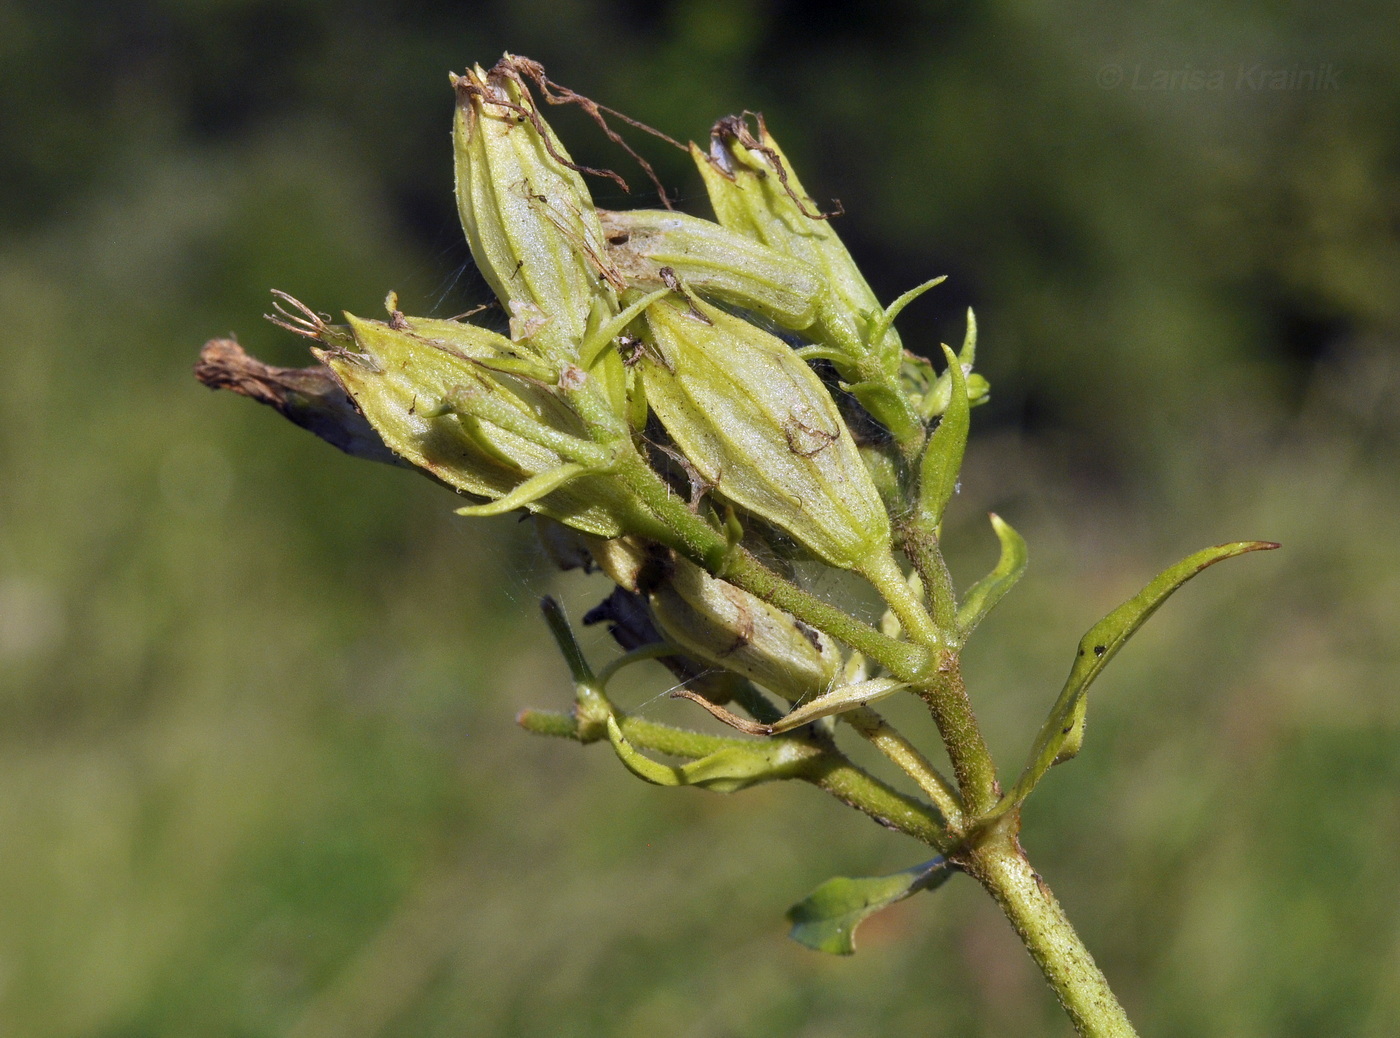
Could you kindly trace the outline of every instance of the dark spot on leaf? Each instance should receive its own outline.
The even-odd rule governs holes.
[[[838,439],[839,434],[822,429],[803,421],[794,413],[784,425],[784,434],[791,452],[803,458],[813,458]]]
[[[1096,656],[1102,656],[1106,651],[1106,646],[1102,645],[1095,645],[1094,648],[1094,652]]]
[[[799,620],[794,619],[794,623],[798,630],[811,644],[818,652],[822,651],[820,632]]]

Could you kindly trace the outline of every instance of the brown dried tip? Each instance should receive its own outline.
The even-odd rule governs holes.
[[[391,452],[370,424],[357,410],[330,370],[320,365],[304,368],[285,368],[268,365],[249,355],[233,339],[214,339],[207,342],[194,369],[195,378],[211,389],[226,389],[273,408],[291,421],[352,456],[407,467],[407,463]]]
[[[524,91],[526,78],[534,83],[543,99],[550,105],[574,105],[582,109],[609,139],[624,150],[642,169],[656,190],[663,206],[670,211],[674,206],[652,165],[609,125],[606,116],[612,116],[683,151],[689,151],[686,146],[663,132],[583,95],[548,78],[544,66],[537,61],[518,55],[506,54],[488,73],[488,79],[511,78]],[[630,186],[615,171],[581,166],[554,153],[546,137],[546,144],[553,157],[576,171],[609,178],[630,194]],[[460,82],[466,77],[453,77],[452,83],[460,90],[473,91],[474,86]],[[526,109],[506,104],[534,121],[538,115]],[[501,103],[493,98],[490,103]]]
[[[844,215],[844,208],[838,199],[832,199],[833,211],[825,212],[818,208],[813,200],[797,193],[792,184],[783,158],[775,148],[763,142],[769,140],[763,113],[746,111],[741,115],[730,115],[718,119],[711,129],[711,146],[708,158],[710,164],[730,180],[734,180],[735,174],[728,149],[735,142],[748,151],[762,155],[774,169],[785,192],[803,214],[812,220],[827,220]],[[750,130],[747,120],[751,114],[758,124],[758,136]]]

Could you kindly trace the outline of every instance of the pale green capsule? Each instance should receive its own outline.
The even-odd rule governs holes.
[[[664,579],[648,596],[654,620],[664,636],[694,658],[742,675],[792,702],[821,694],[831,686],[841,671],[842,658],[831,638],[800,623],[792,616],[683,559],[675,558]]]
[[[819,272],[827,288],[819,302],[814,338],[850,355],[852,361],[871,351],[897,359],[903,350],[896,332],[891,328],[878,343],[870,340],[884,310],[833,227],[802,186],[785,155],[761,123],[756,137],[741,119],[732,117],[719,121],[713,130],[709,155],[694,145],[690,147],[720,224],[752,238],[777,251],[808,263]]]
[[[817,318],[817,304],[825,285],[813,265],[765,246],[754,239],[709,220],[663,210],[634,210],[621,212],[599,211],[611,262],[632,286],[649,288],[664,285],[663,269],[669,268],[694,291],[761,313],[784,327],[796,330],[807,328]]]
[[[890,524],[879,494],[822,380],[785,343],[753,325],[702,302],[674,297],[651,305],[646,314],[653,344],[640,363],[647,402],[712,493],[780,528],[832,565],[859,570],[873,553],[888,552],[891,539]]]
[[[452,79],[457,95],[454,137],[457,200],[462,225],[477,266],[512,319],[513,336],[555,362],[573,362],[586,335],[596,299],[604,300],[610,313],[618,311],[615,289],[622,281],[607,268],[603,235],[588,189],[560,143],[540,115],[517,70],[520,59],[506,58],[487,73],[478,66]]]
[[[412,320],[398,315],[388,324],[347,315],[356,351],[322,351],[318,354],[393,452],[446,484],[496,504],[476,507],[476,515],[524,507],[594,535],[613,538],[629,528],[646,528],[653,520],[605,476],[592,473],[607,461],[602,449],[580,438],[579,422],[556,391],[487,366],[516,357],[516,348],[509,340],[488,330],[457,322]]]

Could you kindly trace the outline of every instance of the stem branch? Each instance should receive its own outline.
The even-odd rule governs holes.
[[[841,719],[879,750],[884,756],[912,778],[940,811],[951,831],[961,831],[965,823],[963,804],[956,790],[919,750],[871,707],[860,707],[840,715]]]

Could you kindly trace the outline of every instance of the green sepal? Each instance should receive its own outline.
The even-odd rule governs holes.
[[[917,520],[926,530],[936,530],[941,523],[944,511],[956,490],[970,427],[970,407],[967,395],[966,377],[960,359],[944,344],[943,350],[948,366],[951,390],[950,402],[937,427],[929,438],[920,465],[919,499],[917,505]]]
[[[887,358],[887,367],[891,374],[897,371],[903,351],[897,337],[891,341],[892,350],[886,347],[884,341],[894,321],[905,307],[926,292],[947,280],[947,275],[942,275],[925,282],[905,292],[892,302],[880,315],[870,333],[870,342],[873,348]]]
[[[546,384],[557,381],[558,376],[552,369],[543,364],[524,357],[502,357],[479,360],[475,363],[488,370]]]
[[[793,924],[789,937],[810,949],[836,955],[854,954],[856,927],[871,915],[922,890],[935,889],[948,879],[954,870],[944,857],[937,858],[889,876],[862,878],[837,877],[825,882],[806,898],[788,910],[787,917]]]
[[[530,477],[506,495],[485,504],[464,506],[455,510],[458,515],[469,517],[489,517],[507,513],[534,503],[570,481],[590,470],[582,464],[568,463],[559,467]]]
[[[908,683],[889,677],[881,677],[840,686],[796,708],[771,725],[769,729],[772,734],[779,734],[819,719],[851,710],[885,698],[902,689],[908,687]]]
[[[669,288],[663,287],[644,296],[629,305],[618,314],[610,318],[598,329],[591,331],[579,351],[579,366],[586,370],[590,369],[595,361],[602,352],[629,324],[643,313],[647,307],[670,292]]]
[[[614,718],[609,717],[607,723],[608,737],[619,759],[635,775],[650,783],[663,786],[695,786],[722,793],[734,792],[763,782],[794,777],[812,758],[810,747],[786,739],[760,743],[741,743],[721,748],[701,758],[679,766],[664,765],[645,756],[627,741]]]
[[[1161,605],[1172,593],[1201,571],[1217,562],[1249,552],[1278,548],[1279,544],[1263,541],[1241,541],[1207,548],[1190,556],[1159,574],[1141,591],[1092,627],[1081,640],[1066,684],[1035,741],[1028,762],[1013,788],[993,810],[991,817],[998,817],[1021,803],[1053,764],[1068,759],[1077,753],[1083,738],[1087,688],[1127,640]]]
[[[1026,542],[1011,526],[994,513],[990,513],[990,521],[1001,545],[1000,557],[994,569],[968,590],[958,611],[956,622],[960,637],[964,641],[999,601],[1019,580],[1026,569],[1028,558]]]

